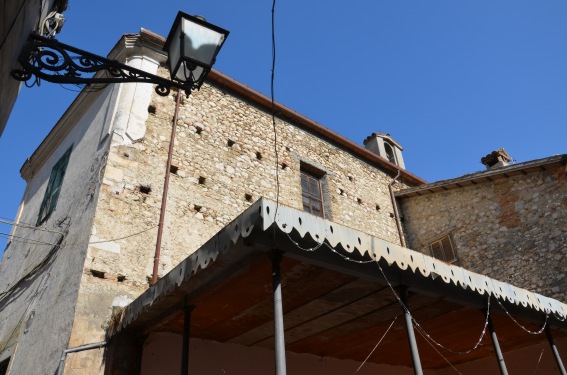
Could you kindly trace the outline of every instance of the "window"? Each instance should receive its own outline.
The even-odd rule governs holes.
[[[39,225],[46,221],[55,209],[66,170],[72,148],[71,146],[54,166],[52,170],[45,194],[41,205],[36,226]]]
[[[324,217],[323,201],[321,187],[321,176],[303,168],[301,170],[301,178],[302,196],[303,210],[317,216]]]
[[[435,241],[430,244],[430,251],[431,255],[435,258],[449,263],[453,263],[457,261],[457,258],[453,246],[452,241],[449,235],[445,235],[445,236]]]

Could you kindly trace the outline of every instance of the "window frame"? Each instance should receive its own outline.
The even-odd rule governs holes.
[[[66,151],[59,159],[52,168],[50,176],[38,214],[36,226],[39,226],[49,219],[56,207],[60,194],[73,146],[71,146]]]
[[[428,248],[431,256],[436,259],[450,264],[457,263],[458,259],[455,246],[454,241],[451,234],[447,233],[439,237],[435,240],[429,242]],[[450,245],[449,254],[445,247],[446,243]],[[439,248],[437,252],[433,247],[438,244]],[[442,257],[437,256],[442,254]]]
[[[322,218],[326,218],[325,207],[325,203],[322,184],[325,173],[314,168],[308,165],[302,164],[300,168],[300,175],[301,195],[303,211]],[[317,186],[317,195],[313,195],[311,191],[305,191],[304,186],[304,176],[307,180],[308,187],[310,181],[314,181]],[[313,209],[313,202],[318,202],[320,214],[317,214]],[[309,199],[309,206],[305,205],[305,199]],[[305,210],[307,206],[310,210]]]

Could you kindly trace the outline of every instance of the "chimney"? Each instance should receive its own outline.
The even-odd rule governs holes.
[[[405,169],[405,166],[402,154],[403,147],[394,140],[389,134],[377,133],[373,133],[363,141],[365,148],[381,157],[398,166]]]
[[[512,159],[503,148],[497,150],[492,152],[481,159],[481,163],[485,165],[487,169],[502,167],[509,165]]]

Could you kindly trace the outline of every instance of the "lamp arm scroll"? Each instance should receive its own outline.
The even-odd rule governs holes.
[[[132,82],[142,82],[156,84],[155,92],[162,96],[167,96],[173,86],[185,91],[187,97],[193,88],[193,82],[183,83],[167,79],[121,63],[115,60],[111,60],[60,42],[55,39],[43,37],[36,34],[31,34],[18,59],[22,69],[13,69],[11,74],[14,79],[21,81],[27,81],[34,76],[45,81],[62,84],[83,84],[87,85],[98,84]]]

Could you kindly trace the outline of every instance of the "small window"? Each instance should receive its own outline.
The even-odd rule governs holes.
[[[431,255],[435,258],[449,263],[453,263],[457,261],[457,259],[451,239],[449,235],[443,237],[430,244],[430,251]]]
[[[321,175],[312,172],[302,168],[300,173],[301,173],[302,200],[303,206],[303,210],[317,216],[324,217],[323,203],[321,187]]]
[[[60,191],[70,156],[72,148],[71,146],[53,167],[47,187],[40,209],[37,222],[37,226],[46,221],[55,209],[59,197]]]

